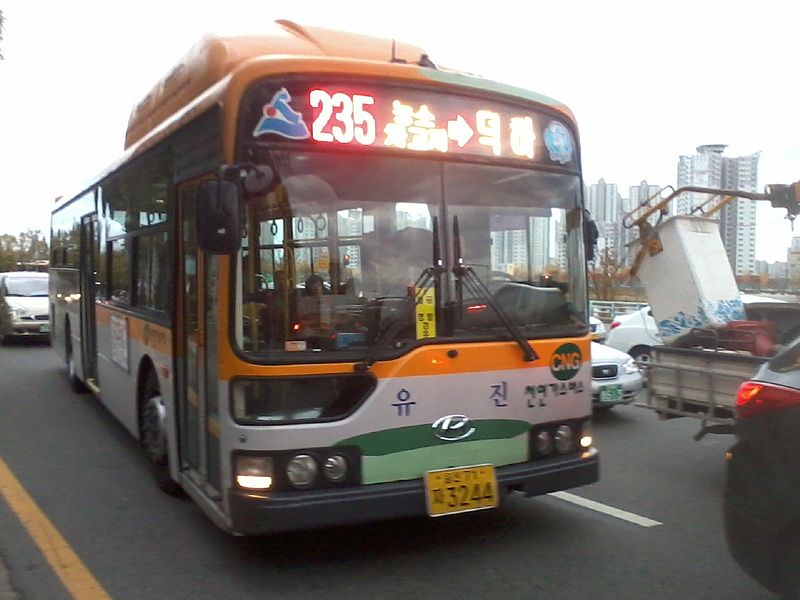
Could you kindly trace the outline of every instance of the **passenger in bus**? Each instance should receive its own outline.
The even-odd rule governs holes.
[[[306,279],[299,305],[298,310],[301,323],[306,326],[314,327],[318,326],[320,322],[321,304],[321,297],[324,291],[324,282],[322,277],[317,274],[312,274]]]
[[[264,340],[269,348],[281,347],[286,339],[285,322],[285,317],[288,307],[285,274],[284,270],[276,270],[273,277],[273,282],[274,289],[265,291],[264,308],[261,312],[261,318]]]
[[[310,297],[320,296],[323,294],[324,282],[321,276],[317,274],[312,274],[306,279],[303,296]]]

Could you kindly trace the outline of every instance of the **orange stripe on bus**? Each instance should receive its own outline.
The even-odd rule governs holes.
[[[556,351],[563,343],[573,343],[580,349],[585,361],[589,360],[589,339],[561,339],[536,341],[532,345],[539,358],[531,362],[523,362],[520,349],[514,342],[497,342],[458,344],[446,344],[422,347],[398,359],[378,362],[371,367],[371,371],[379,378],[423,376],[436,374],[449,375],[517,369],[547,367]],[[353,363],[302,364],[262,366],[245,363],[229,351],[225,352],[221,349],[222,359],[219,371],[220,378],[226,380],[238,376],[295,376],[319,374],[353,373]],[[447,354],[454,352],[457,356],[451,357]]]
[[[128,338],[143,345],[146,349],[166,354],[172,354],[172,331],[168,328],[107,306],[97,304],[96,309],[96,319],[98,324],[109,326],[113,315],[127,320]]]

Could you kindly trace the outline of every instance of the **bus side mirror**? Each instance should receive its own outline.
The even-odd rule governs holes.
[[[198,245],[205,252],[213,254],[230,254],[239,250],[241,246],[242,228],[242,205],[239,188],[235,183],[221,179],[202,182],[198,194],[196,215],[197,221]]]

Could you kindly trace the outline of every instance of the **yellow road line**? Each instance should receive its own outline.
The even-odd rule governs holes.
[[[0,457],[0,494],[6,501],[68,591],[75,600],[112,600],[110,597],[51,522],[26,491],[4,461]]]

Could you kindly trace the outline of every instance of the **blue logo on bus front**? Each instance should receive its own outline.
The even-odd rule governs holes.
[[[270,133],[290,139],[306,139],[310,137],[310,132],[301,114],[293,109],[290,105],[292,98],[286,88],[281,88],[263,108],[263,115],[253,131],[253,136],[258,137],[264,134]]]
[[[556,121],[552,121],[545,130],[544,135],[544,140],[551,160],[564,164],[571,161],[573,156],[574,146],[571,133],[565,125]]]

